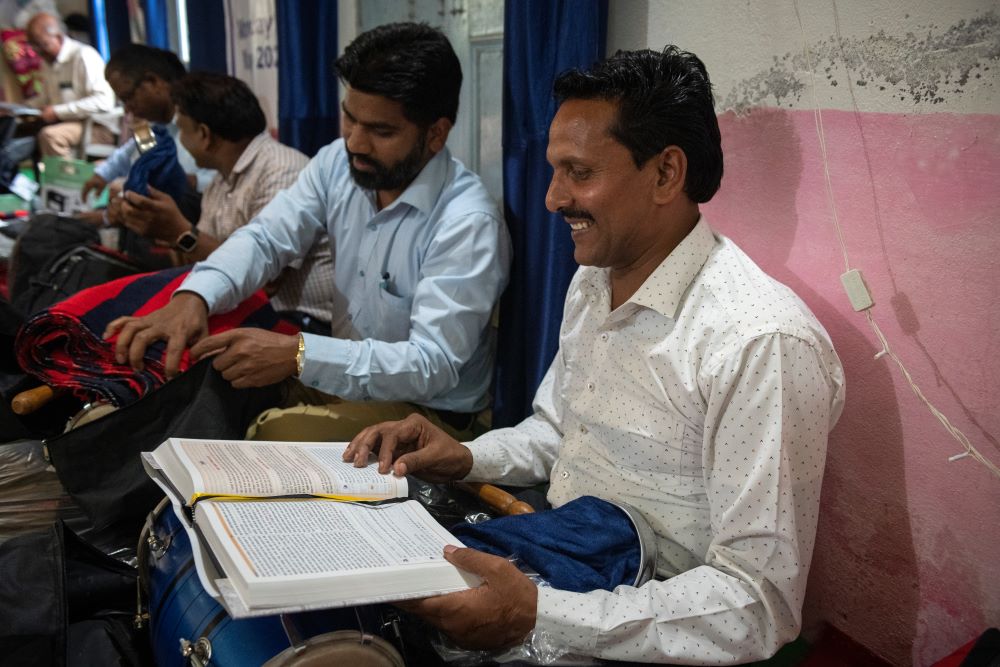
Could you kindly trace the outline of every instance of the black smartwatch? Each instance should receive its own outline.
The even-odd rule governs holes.
[[[197,247],[198,241],[198,230],[193,224],[190,229],[190,230],[183,232],[177,239],[174,244],[174,249],[185,253],[190,253]]]

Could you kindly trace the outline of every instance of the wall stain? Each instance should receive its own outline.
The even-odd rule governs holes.
[[[937,104],[964,93],[969,84],[992,86],[997,79],[990,71],[1000,67],[1000,16],[993,10],[980,16],[961,21],[942,31],[933,26],[918,26],[917,31],[900,36],[888,34],[884,29],[866,38],[831,38],[812,45],[810,55],[817,82],[838,88],[845,66],[856,86],[872,88],[903,101]],[[770,66],[752,77],[738,82],[720,105],[722,111],[731,110],[742,113],[759,106],[792,106],[801,100],[809,81],[809,67],[805,54],[788,52],[781,56],[774,56]]]

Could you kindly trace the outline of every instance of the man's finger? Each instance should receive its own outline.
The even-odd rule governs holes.
[[[163,358],[165,372],[168,378],[172,378],[179,373],[180,362],[187,342],[179,336],[168,336],[164,353]]]
[[[127,363],[130,349],[132,341],[136,334],[141,330],[142,326],[138,320],[130,319],[124,322],[115,344],[115,358],[117,363],[122,364]]]
[[[123,326],[134,319],[132,316],[123,316],[113,320],[107,325],[105,330],[102,335],[102,339],[106,340],[116,335]]]
[[[383,474],[388,473],[392,468],[392,461],[400,441],[394,424],[392,428],[388,428],[382,433],[378,451],[378,471]]]
[[[162,338],[150,328],[147,327],[137,332],[133,338],[129,346],[128,351],[129,364],[134,369],[138,371],[142,370],[144,366],[144,357],[146,349],[154,342]]]
[[[380,435],[380,425],[376,425],[365,428],[353,438],[344,452],[343,459],[346,462],[351,462],[357,467],[364,467],[372,450],[377,447]]]
[[[194,344],[191,348],[191,356],[196,359],[200,359],[210,353],[214,353],[227,348],[231,345],[235,338],[238,338],[241,334],[239,329],[230,329],[230,330],[204,337]]]
[[[510,562],[504,558],[469,548],[460,548],[453,545],[445,545],[444,550],[444,558],[457,567],[465,571],[485,578],[491,574],[495,574],[500,567]]]

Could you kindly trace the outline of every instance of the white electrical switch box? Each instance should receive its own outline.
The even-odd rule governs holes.
[[[859,312],[870,308],[875,304],[866,285],[860,270],[853,269],[842,274],[840,278],[844,288],[855,311]]]

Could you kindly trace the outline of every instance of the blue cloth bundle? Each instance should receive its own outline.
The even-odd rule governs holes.
[[[613,590],[617,585],[633,585],[642,564],[642,550],[639,537],[629,516],[619,507],[593,496],[583,496],[558,508],[536,513],[503,517],[476,524],[461,524],[450,529],[467,547],[504,557],[514,557],[536,572],[554,588],[574,592],[586,592],[599,589]]]
[[[178,161],[175,141],[163,126],[152,126],[152,130],[156,138],[156,145],[142,154],[131,166],[127,179],[123,187],[124,191],[133,191],[144,196],[149,196],[148,186],[151,185],[156,189],[166,193],[178,203],[188,187],[187,177]]]

